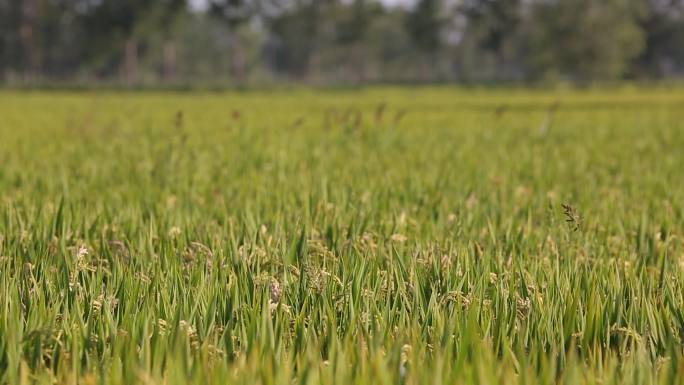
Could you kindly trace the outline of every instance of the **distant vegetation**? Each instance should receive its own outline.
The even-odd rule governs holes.
[[[167,85],[243,86],[294,83],[350,85],[383,82],[437,82],[454,81],[475,83],[494,82],[589,82],[628,79],[680,79],[684,73],[684,1],[642,0],[406,0],[407,7],[388,7],[380,0],[207,0],[205,9],[193,8],[184,0],[0,0],[0,81],[7,85],[91,85],[95,84],[140,86]]]
[[[684,92],[649,89],[558,93],[522,91],[469,91],[415,88],[325,92],[163,93],[0,93],[0,376],[0,383],[167,384],[585,384],[680,384],[684,382],[684,151]]]

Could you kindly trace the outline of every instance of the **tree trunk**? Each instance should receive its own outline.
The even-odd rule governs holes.
[[[30,83],[34,81],[38,67],[38,57],[35,42],[35,31],[36,21],[38,14],[38,7],[37,0],[24,0],[22,12],[22,20],[19,29],[19,33],[24,54],[23,63],[24,81]]]
[[[129,86],[135,86],[138,82],[138,48],[136,38],[131,37],[126,41],[125,48],[124,73],[126,81]]]
[[[175,79],[177,70],[177,56],[176,45],[174,41],[170,40],[165,42],[163,49],[163,77],[165,81],[169,81]]]
[[[239,38],[236,32],[234,32],[231,37],[230,42],[230,65],[231,77],[233,81],[240,84],[244,84],[245,72],[244,57],[241,48]]]
[[[354,79],[357,84],[363,84],[366,80],[366,67],[365,63],[366,55],[364,55],[364,50],[362,45],[358,43],[354,43],[351,50],[352,62],[352,66],[354,70]]]

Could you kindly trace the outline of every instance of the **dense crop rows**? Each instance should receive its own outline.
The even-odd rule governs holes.
[[[46,93],[1,93],[0,100],[0,382],[13,384],[71,382],[114,384],[131,383],[357,384],[548,383],[683,383],[684,377],[684,95],[681,91],[633,90],[592,92],[460,91],[441,89],[376,89],[328,92],[287,91],[218,94]]]

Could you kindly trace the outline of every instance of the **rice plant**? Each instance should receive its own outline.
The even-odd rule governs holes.
[[[638,89],[563,91],[370,88],[340,91],[287,90],[214,93],[0,92],[0,382],[10,384],[225,384],[676,384],[684,382],[684,93],[677,89]]]

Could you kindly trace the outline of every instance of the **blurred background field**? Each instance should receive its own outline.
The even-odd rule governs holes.
[[[282,84],[353,85],[372,83],[560,83],[614,82],[627,79],[653,82],[681,79],[684,72],[684,2],[676,0],[247,0],[0,0],[0,82],[9,87],[96,87],[245,87]]]

